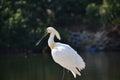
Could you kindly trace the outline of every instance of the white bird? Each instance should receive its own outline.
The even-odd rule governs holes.
[[[83,57],[79,56],[75,50],[69,46],[69,45],[58,42],[55,42],[54,40],[54,36],[58,37],[56,38],[60,40],[61,39],[59,34],[56,29],[52,27],[48,27],[47,29],[47,33],[51,34],[50,35],[49,39],[48,40],[48,46],[50,47],[53,60],[60,65],[70,71],[71,71],[75,79],[77,74],[78,75],[80,76],[81,75],[80,71],[85,68],[85,63],[82,58]]]

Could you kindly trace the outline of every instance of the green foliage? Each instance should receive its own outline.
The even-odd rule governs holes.
[[[100,6],[99,11],[99,12],[101,19],[100,17],[100,22],[101,22],[103,26],[107,26],[107,25],[109,22],[111,18],[111,6],[106,3],[104,3]]]
[[[44,20],[42,21],[40,21],[39,12],[38,13],[36,12],[40,10],[34,10],[34,7],[35,9],[37,5],[34,3],[29,2],[25,0],[20,0],[16,1],[12,0],[13,1],[6,0],[4,1],[2,1],[0,5],[0,11],[1,9],[0,15],[1,13],[0,22],[1,20],[0,27],[1,25],[0,30],[0,38],[1,36],[0,43],[1,44],[0,47],[3,48],[14,48],[18,49],[19,48],[24,48],[22,49],[27,48],[27,49],[31,48],[34,48],[35,42],[38,40],[35,40],[39,38],[37,38],[38,34],[40,39],[40,36],[42,36],[43,30],[47,25],[43,24],[44,22],[45,24]]]
[[[84,21],[84,24],[90,26],[88,27],[93,28],[92,26],[100,25],[105,26],[110,23],[116,25],[120,24],[120,14],[119,16],[120,8],[120,1],[118,0],[103,0],[103,2],[101,2],[101,0],[94,1],[96,0],[1,0],[0,3],[0,44],[0,48],[13,48],[20,49],[18,48],[27,49],[32,49],[36,48],[34,46],[37,40],[43,35],[44,31],[47,26],[51,26],[55,25],[66,26],[78,24],[82,24]],[[60,30],[61,34],[62,33],[64,41],[68,40],[67,39],[66,30],[63,31],[62,27]],[[45,45],[47,44],[42,44]]]
[[[86,15],[87,19],[86,17],[86,23],[90,26],[92,26],[92,28],[98,24],[99,24],[99,17],[100,19],[99,14],[99,6],[94,3],[91,3],[87,5],[86,10]]]
[[[113,25],[118,24],[116,25],[120,24],[119,22],[120,18],[119,14],[120,10],[120,2],[117,0],[114,1],[110,0],[103,0],[102,4],[91,3],[89,4],[88,5],[86,8],[87,21],[86,21],[88,24],[93,26],[93,24],[95,24],[94,27],[95,26],[99,25],[103,27],[107,27],[108,24],[115,24]]]
[[[90,3],[86,8],[86,15],[87,15],[91,18],[95,17],[99,15],[98,12],[99,7],[94,3]]]
[[[111,18],[111,23],[114,25],[120,25],[120,1],[118,0],[111,1],[113,0],[109,1],[108,2],[110,6],[111,4],[111,15],[112,13]]]

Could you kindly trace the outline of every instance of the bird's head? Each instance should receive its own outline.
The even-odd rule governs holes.
[[[57,38],[58,39],[60,40],[61,39],[60,35],[56,29],[52,27],[48,27],[47,29],[47,33],[51,33],[49,34],[53,33]]]
[[[48,27],[46,31],[46,35],[45,33],[44,35],[36,44],[36,46],[39,45],[39,44],[44,37],[47,36],[48,32],[50,34],[54,34],[57,38],[58,39],[60,40],[61,39],[59,34],[56,29],[55,29],[52,27]]]

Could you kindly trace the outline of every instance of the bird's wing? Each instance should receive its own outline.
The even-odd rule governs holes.
[[[77,68],[79,71],[85,68],[85,64],[82,58],[80,58],[82,57],[78,55],[77,52],[68,45],[67,44],[57,43],[55,47],[52,51],[52,56],[55,62],[59,64],[65,68],[69,70],[71,70],[68,68]]]

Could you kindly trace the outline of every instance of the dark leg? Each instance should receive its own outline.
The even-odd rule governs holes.
[[[69,69],[67,72],[67,80],[70,80]]]
[[[62,80],[64,80],[65,73],[65,69],[63,67],[63,71]]]

